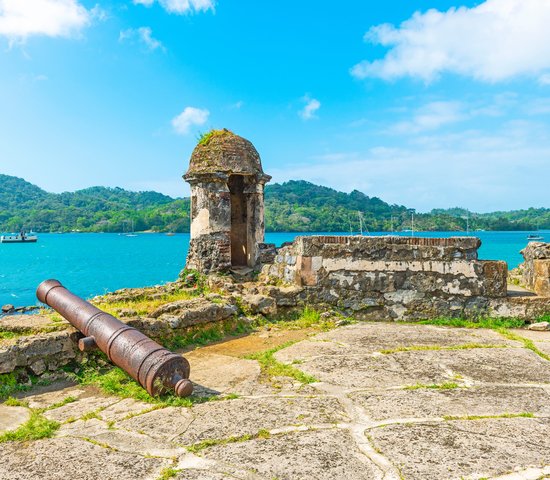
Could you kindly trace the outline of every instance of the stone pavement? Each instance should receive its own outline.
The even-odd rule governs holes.
[[[219,394],[221,400],[195,404],[192,408],[168,407],[160,409],[137,400],[106,396],[91,387],[54,385],[47,391],[29,392],[25,398],[30,408],[42,408],[57,404],[69,396],[76,400],[44,412],[44,416],[62,423],[54,437],[25,443],[11,442],[0,443],[0,479],[173,479],[181,480],[264,479],[277,480],[312,479],[533,479],[550,478],[550,362],[525,347],[524,342],[511,340],[491,330],[472,330],[403,324],[361,323],[306,337],[304,332],[274,330],[195,350],[187,354],[198,393]],[[299,341],[274,353],[274,361],[290,365],[317,379],[316,383],[302,384],[291,377],[269,377],[256,360],[243,358],[248,354],[284,344],[289,340]],[[24,407],[0,405],[0,429],[12,428],[29,418]],[[541,351],[550,353],[550,332],[519,332]]]

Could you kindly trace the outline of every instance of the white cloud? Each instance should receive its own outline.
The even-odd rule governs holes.
[[[274,182],[302,179],[344,191],[359,190],[370,196],[377,196],[387,202],[401,204],[426,212],[433,208],[461,206],[476,211],[508,210],[533,207],[550,207],[547,182],[550,177],[550,129],[545,125],[524,123],[507,125],[490,135],[472,129],[461,133],[422,138],[401,147],[383,145],[357,152],[342,152],[313,157],[314,162],[292,162],[292,169],[285,165],[269,169]]]
[[[390,133],[405,134],[417,133],[425,131],[434,130],[446,125],[458,122],[467,118],[463,105],[459,102],[451,101],[440,101],[438,102],[432,102],[425,105],[416,110],[411,120],[396,123],[390,129]]]
[[[143,43],[149,50],[153,51],[159,49],[165,51],[165,48],[161,42],[152,36],[152,31],[150,27],[141,27],[137,29],[128,29],[120,32],[119,37],[119,41],[123,41],[136,39]]]
[[[193,125],[203,125],[207,122],[210,112],[205,109],[201,109],[193,107],[186,107],[181,114],[180,114],[172,120],[172,125],[177,134],[183,135],[187,135]]]
[[[95,13],[86,9],[76,0],[0,0],[0,35],[7,37],[11,42],[18,41],[24,41],[28,36],[41,35],[52,37],[69,37],[75,35],[83,28],[88,25]]]
[[[389,51],[383,59],[362,62],[352,67],[351,74],[358,78],[376,77],[387,80],[410,76],[429,82],[446,72],[462,75],[488,82],[496,82],[519,76],[533,76],[543,83],[550,82],[550,74],[546,73],[550,68],[550,0],[487,0],[472,8],[461,7],[442,12],[433,9],[423,13],[416,13],[398,27],[388,24],[372,27],[365,36],[366,41],[388,47]]]
[[[546,73],[546,74],[541,75],[538,80],[540,85],[550,85],[550,73]]]
[[[153,5],[157,1],[169,13],[181,14],[194,13],[210,10],[214,10],[215,4],[214,0],[133,0],[133,3],[143,5],[149,7]]]
[[[316,113],[319,109],[321,107],[321,103],[317,99],[311,98],[306,95],[302,100],[306,103],[303,109],[299,111],[299,116],[304,120],[308,120],[316,118]]]

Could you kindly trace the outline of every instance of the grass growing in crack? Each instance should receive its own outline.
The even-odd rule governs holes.
[[[461,388],[460,384],[453,382],[446,382],[441,384],[420,384],[420,383],[413,385],[407,386],[402,389],[406,390],[410,390],[429,389],[448,390]]]
[[[517,334],[509,331],[505,329],[499,329],[498,332],[508,339],[518,341],[523,343],[524,348],[529,349],[542,358],[550,362],[550,355],[543,352],[537,348],[532,340],[528,339]]]
[[[271,437],[270,431],[263,429],[255,434],[247,434],[239,436],[234,436],[222,439],[207,439],[186,448],[193,453],[197,453],[207,448],[218,445],[226,445],[226,444],[242,442],[260,438],[263,439],[267,439]]]
[[[115,451],[117,451],[117,449],[113,447],[112,447],[106,443],[100,442],[94,439],[87,437],[82,437],[82,439],[94,445],[107,449]]]
[[[63,406],[70,403],[77,401],[77,397],[69,396],[64,399],[60,401],[45,408],[45,410],[52,410]]]
[[[181,470],[182,469],[177,469],[172,467],[168,467],[163,469],[160,473],[160,475],[157,480],[167,480],[171,478],[176,477]]]
[[[517,318],[483,318],[483,317],[475,320],[471,320],[460,318],[439,318],[422,320],[414,323],[420,324],[429,325],[470,328],[484,328],[496,330],[504,328],[504,329],[511,328],[520,328],[525,325],[525,321]]]
[[[89,412],[85,414],[80,417],[80,420],[86,421],[92,419],[97,419],[101,420],[102,419],[100,415],[100,412],[105,408],[99,408],[99,409]]]
[[[245,358],[250,359],[257,360],[259,363],[263,374],[269,377],[282,376],[293,378],[304,384],[314,383],[318,381],[316,378],[297,369],[291,365],[281,363],[274,358],[275,353],[296,343],[291,341],[274,348],[261,352],[245,356]]]
[[[31,410],[29,420],[20,426],[16,430],[4,432],[0,436],[0,443],[11,441],[28,441],[51,437],[57,431],[60,426],[59,422],[47,419],[37,410]]]
[[[424,320],[416,323],[421,324],[456,327],[471,328],[488,328],[496,331],[508,339],[521,342],[524,348],[531,350],[540,357],[550,362],[550,356],[537,348],[532,340],[528,339],[510,331],[511,328],[516,329],[525,326],[526,321],[516,318],[480,318],[474,321],[458,318],[441,318],[435,319]],[[550,321],[550,314],[546,314],[538,318],[538,321]]]
[[[447,421],[477,420],[489,419],[512,418],[534,418],[534,414],[529,412],[516,413],[518,414],[507,413],[496,415],[478,415],[456,416],[443,416],[443,419]]]
[[[9,397],[5,400],[4,405],[9,406],[13,406],[28,407],[28,402],[13,397]]]
[[[507,345],[495,345],[485,344],[469,343],[471,344],[454,345],[450,346],[430,345],[408,346],[397,347],[392,349],[381,350],[380,353],[385,354],[391,354],[400,352],[417,351],[428,351],[435,350],[433,351],[445,350],[465,350],[469,349],[492,348],[507,348]]]

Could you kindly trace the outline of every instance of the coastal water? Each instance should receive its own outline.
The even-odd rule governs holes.
[[[20,306],[36,304],[35,291],[38,284],[48,278],[58,279],[73,292],[86,298],[125,287],[140,287],[165,283],[176,279],[185,262],[190,234],[177,234],[173,236],[162,234],[139,234],[133,237],[115,234],[76,234],[39,234],[39,241],[34,244],[0,244],[0,306],[8,303]],[[479,253],[480,259],[505,260],[512,269],[522,261],[519,251],[526,246],[528,232],[474,232],[483,241]],[[267,233],[266,242],[280,244],[292,240],[298,235],[310,235],[314,233]],[[465,235],[455,232],[415,232],[415,236],[442,237]],[[546,241],[550,241],[550,231],[538,232]]]

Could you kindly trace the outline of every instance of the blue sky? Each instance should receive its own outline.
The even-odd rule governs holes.
[[[188,195],[188,186],[181,180],[199,132],[226,127],[252,141],[262,156],[264,168],[277,181],[304,179],[348,192],[354,189],[423,211],[436,207],[462,206],[478,212],[550,206],[550,4],[549,0],[423,1],[348,2],[306,1],[255,2],[246,0],[0,0],[0,172],[25,178],[47,190],[57,192],[101,185],[140,190],[152,189],[174,196]]]

